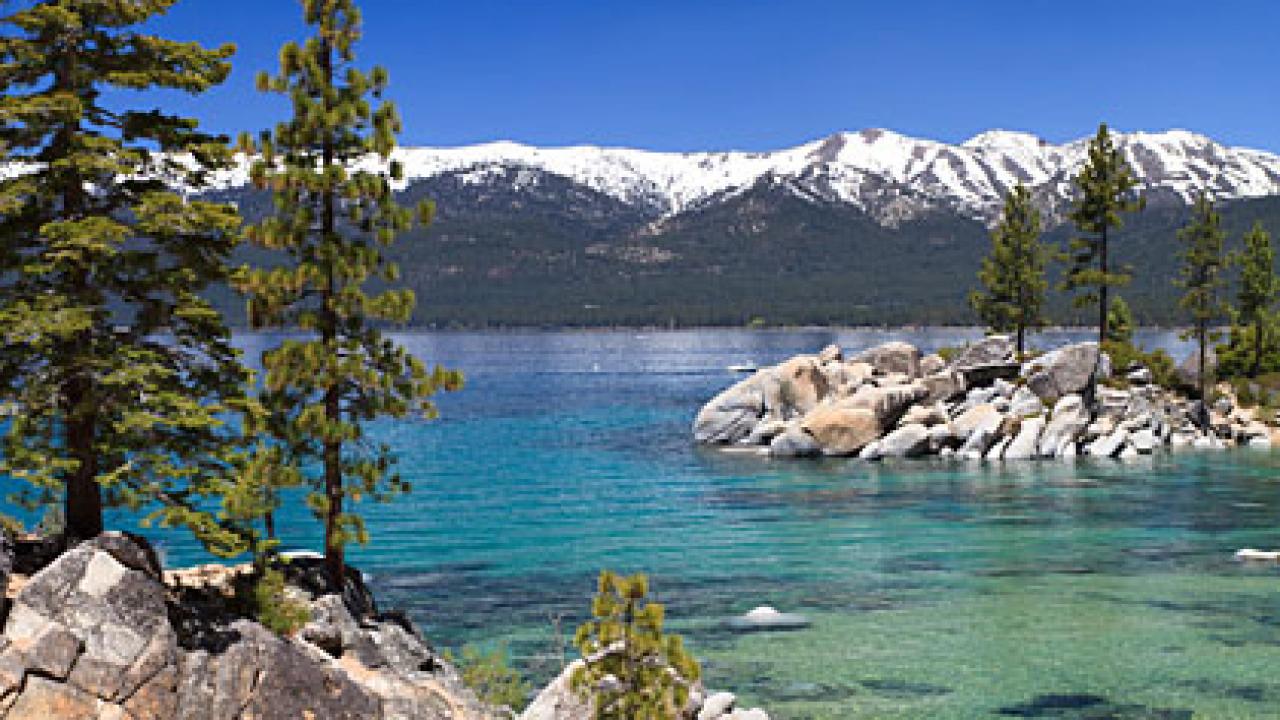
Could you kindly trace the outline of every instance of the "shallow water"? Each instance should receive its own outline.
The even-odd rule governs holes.
[[[775,718],[998,717],[1091,718],[1275,717],[1280,713],[1280,574],[1273,568],[1238,567],[1229,557],[1237,547],[1280,547],[1280,453],[1163,454],[1132,462],[1022,463],[991,466],[944,462],[775,461],[696,448],[689,443],[689,423],[699,404],[736,378],[724,368],[743,361],[764,364],[835,341],[854,348],[901,336],[931,348],[976,334],[955,329],[916,331],[772,331],[437,333],[404,336],[416,353],[467,372],[467,390],[440,399],[441,421],[380,424],[374,432],[394,445],[415,491],[393,504],[367,507],[374,544],[353,550],[350,558],[371,574],[384,604],[406,607],[438,646],[506,642],[520,665],[541,680],[560,667],[556,618],[567,637],[582,618],[599,568],[647,572],[671,619],[703,662],[708,683],[768,708]],[[724,630],[723,619],[764,603],[814,620],[806,630],[740,635]],[[294,504],[281,520],[290,545],[314,547],[316,526]],[[201,559],[197,550],[180,535],[162,538],[171,565]],[[1147,333],[1146,344],[1183,350],[1171,333]],[[243,343],[252,355],[271,338],[247,335]],[[1070,333],[1047,336],[1046,344],[1062,343]]]

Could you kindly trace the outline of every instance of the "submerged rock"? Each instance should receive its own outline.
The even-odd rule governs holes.
[[[752,610],[739,616],[729,619],[725,626],[738,631],[787,630],[807,628],[811,625],[810,619],[802,615],[791,613],[783,613],[770,606],[758,606]]]

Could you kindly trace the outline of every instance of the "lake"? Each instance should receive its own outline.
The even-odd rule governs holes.
[[[979,464],[926,460],[871,465],[857,460],[777,461],[696,448],[688,428],[700,404],[737,378],[725,368],[738,363],[766,364],[837,341],[848,350],[904,338],[928,350],[978,336],[971,328],[910,331],[841,330],[757,331],[744,330],[425,333],[401,336],[419,356],[466,372],[466,390],[440,398],[440,421],[379,423],[372,432],[395,447],[414,492],[392,504],[365,506],[374,542],[351,552],[351,560],[369,573],[384,605],[405,607],[438,647],[505,642],[518,664],[542,682],[559,669],[566,640],[585,615],[599,568],[650,573],[653,591],[703,664],[707,684],[767,708],[774,718],[1094,718],[1275,717],[1280,706],[1280,574],[1274,567],[1243,567],[1230,559],[1237,547],[1280,547],[1280,455],[1267,451],[1161,454],[1132,461]],[[764,604],[811,617],[805,630],[739,635],[724,629],[724,619]],[[280,518],[287,546],[316,547],[319,527],[293,502]],[[170,565],[205,559],[180,535],[160,535]],[[1171,332],[1147,331],[1138,339],[1182,357],[1187,347]],[[1044,347],[1087,336],[1062,330],[1035,338]],[[248,334],[240,340],[252,357],[273,338]]]

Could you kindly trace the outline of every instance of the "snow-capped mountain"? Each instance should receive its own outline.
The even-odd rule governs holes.
[[[541,148],[506,141],[454,148],[406,147],[397,151],[408,182],[449,174],[470,185],[501,185],[513,191],[539,183],[546,174],[556,175],[663,219],[725,199],[769,181],[801,197],[853,205],[885,225],[894,226],[930,210],[942,209],[990,222],[999,211],[1005,194],[1018,181],[1030,186],[1050,217],[1058,217],[1071,191],[1071,179],[1084,161],[1089,137],[1056,146],[1027,133],[996,130],[985,132],[957,145],[909,137],[888,130],[873,129],[837,134],[792,148],[769,152],[703,152],[675,153],[589,146]],[[1219,201],[1280,194],[1280,156],[1257,150],[1226,146],[1186,130],[1161,132],[1112,133],[1115,140],[1137,172],[1149,200],[1189,202],[1201,189]],[[221,177],[220,186],[233,187],[246,183],[244,168]]]

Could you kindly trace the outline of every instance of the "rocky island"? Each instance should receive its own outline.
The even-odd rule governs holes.
[[[1024,460],[1085,456],[1122,458],[1151,453],[1161,447],[1221,448],[1236,445],[1271,446],[1275,419],[1263,419],[1256,410],[1239,406],[1229,386],[1220,386],[1208,408],[1176,389],[1155,384],[1150,369],[1139,365],[1113,369],[1111,359],[1093,342],[1071,344],[1025,360],[1016,359],[1012,339],[994,334],[960,349],[949,361],[904,342],[889,342],[848,356],[834,344],[815,355],[802,355],[760,370],[717,395],[700,410],[693,424],[694,439],[701,444],[752,450],[775,457],[854,456],[868,460],[932,455],[972,460]],[[1091,390],[1095,395],[1091,404],[1085,398]]]

